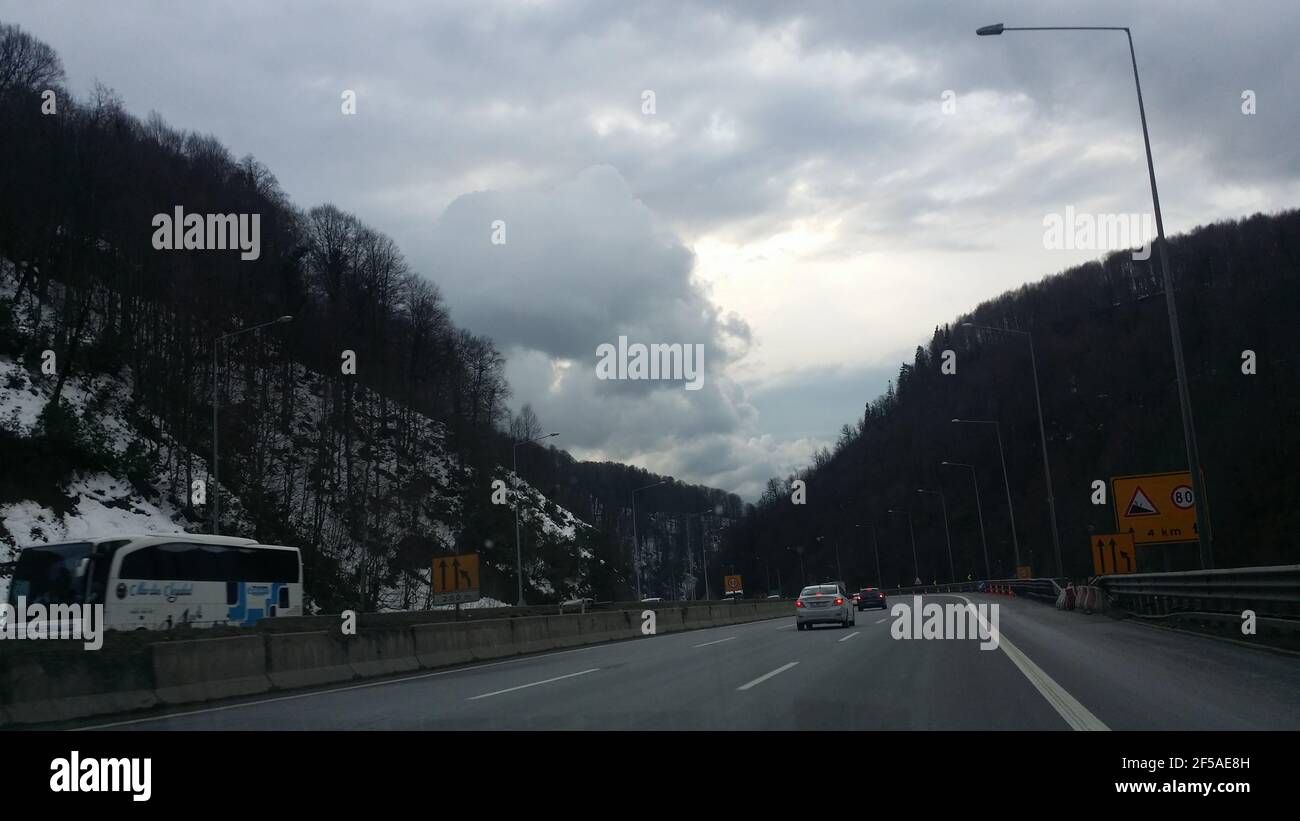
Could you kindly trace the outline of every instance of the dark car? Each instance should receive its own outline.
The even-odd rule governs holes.
[[[865,588],[854,595],[855,603],[859,612],[868,608],[878,607],[881,609],[887,609],[886,597],[883,591],[877,588]]]

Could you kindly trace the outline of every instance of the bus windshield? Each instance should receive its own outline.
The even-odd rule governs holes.
[[[26,603],[57,604],[81,604],[84,596],[84,577],[78,573],[83,561],[91,556],[92,542],[74,542],[59,544],[29,547],[19,553],[9,594],[9,602],[16,605],[18,597],[25,597]]]

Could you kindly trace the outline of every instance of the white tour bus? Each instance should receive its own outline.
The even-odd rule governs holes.
[[[302,615],[302,566],[299,548],[260,544],[251,539],[182,533],[103,537],[27,547],[18,554],[7,600],[16,607],[21,596],[27,604],[104,604],[104,626],[110,629],[165,629],[184,624],[200,627],[219,625],[250,626],[265,617]]]

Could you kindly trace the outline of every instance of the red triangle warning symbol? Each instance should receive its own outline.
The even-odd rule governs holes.
[[[1132,498],[1128,504],[1125,516],[1130,517],[1159,515],[1159,511],[1140,486],[1136,488]]]

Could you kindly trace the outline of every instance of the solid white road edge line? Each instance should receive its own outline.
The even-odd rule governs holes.
[[[1090,711],[1006,638],[1004,633],[999,634],[999,646],[1039,692],[1067,723],[1073,730],[1108,731],[1110,728]],[[968,605],[975,607],[969,598],[955,594],[949,594],[964,601]],[[986,630],[990,629],[983,616],[979,614],[979,620]]]

